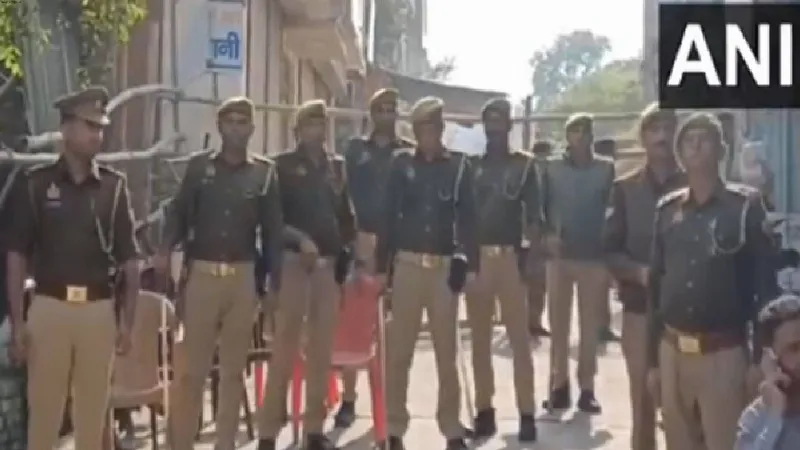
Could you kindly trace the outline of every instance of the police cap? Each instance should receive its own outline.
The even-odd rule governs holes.
[[[373,94],[369,101],[369,105],[370,111],[374,111],[380,109],[384,105],[388,104],[396,106],[399,98],[399,93],[396,89],[390,88],[385,88],[379,90]]]
[[[498,115],[505,119],[510,119],[512,107],[511,103],[507,99],[502,97],[490,99],[483,107],[482,110],[482,119],[486,119],[489,114],[493,114]]]
[[[300,105],[295,114],[295,121],[294,119],[295,126],[301,126],[311,119],[327,119],[327,107],[324,100],[318,99],[305,102]]]
[[[224,116],[230,113],[237,113],[246,116],[252,120],[254,115],[255,108],[253,102],[248,98],[244,96],[234,96],[236,97],[231,97],[222,102],[218,109],[217,114],[218,119],[220,119]]]
[[[109,124],[110,120],[107,114],[106,108],[109,101],[109,94],[105,87],[99,86],[90,86],[80,91],[71,93],[58,98],[54,101],[53,106],[55,109],[59,110],[62,116],[73,116],[98,125],[105,126]]]
[[[594,120],[590,114],[586,113],[577,113],[570,116],[567,120],[565,124],[565,131],[569,132],[574,131],[579,131],[589,132],[593,130],[593,126]]]
[[[440,98],[432,96],[428,96],[419,100],[413,105],[410,118],[412,124],[429,123],[434,123],[439,124],[443,123],[443,117],[444,101]]]

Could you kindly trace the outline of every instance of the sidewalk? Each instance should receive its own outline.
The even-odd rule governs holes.
[[[597,396],[603,408],[603,415],[591,418],[576,414],[568,423],[539,423],[539,443],[531,446],[521,446],[516,440],[518,418],[514,401],[512,367],[509,347],[501,327],[496,327],[494,342],[494,362],[497,394],[495,402],[499,429],[497,437],[472,447],[488,450],[534,448],[538,450],[588,450],[592,449],[629,450],[630,417],[628,403],[627,378],[619,345],[610,343],[600,356],[597,383]],[[438,431],[435,420],[435,401],[437,394],[435,363],[429,334],[423,333],[420,338],[412,372],[409,396],[412,425],[404,440],[408,449],[444,449],[444,442]],[[352,450],[369,449],[372,444],[370,409],[366,376],[359,376],[359,393],[362,393],[357,405],[359,420],[351,429],[341,433],[334,431],[330,435],[339,445]],[[545,397],[548,366],[549,341],[545,340],[534,344],[537,397],[538,404]],[[209,423],[195,449],[213,450],[213,426]],[[288,449],[291,445],[291,431],[287,426],[280,437],[278,449]],[[242,449],[255,450],[255,443],[244,444],[246,437],[241,433]],[[462,330],[464,346],[468,349],[468,330]],[[137,422],[146,425],[146,414],[139,414]],[[462,407],[464,423],[468,424],[466,407]],[[149,448],[144,435],[139,448]],[[619,330],[619,313],[615,313],[615,328]],[[564,421],[574,415],[568,412]]]

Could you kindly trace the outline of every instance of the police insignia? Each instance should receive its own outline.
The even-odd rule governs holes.
[[[475,169],[475,175],[476,177],[480,177],[483,173],[483,168],[479,166],[478,165]]]
[[[296,174],[300,176],[303,176],[307,175],[307,172],[306,168],[302,165],[298,165],[296,169]]]
[[[208,164],[206,167],[205,172],[206,177],[214,177],[215,175],[215,168],[212,164]]]
[[[60,197],[60,191],[57,186],[53,183],[51,183],[48,188],[46,192],[47,199],[50,200],[58,200]]]
[[[359,165],[364,164],[370,161],[371,157],[370,153],[366,151],[362,151],[359,158],[358,163]]]
[[[407,175],[408,179],[413,180],[415,177],[415,172],[413,168],[414,167],[408,167],[406,170],[406,177]]]
[[[610,206],[605,209],[605,218],[608,219],[614,214],[614,207],[612,206]]]

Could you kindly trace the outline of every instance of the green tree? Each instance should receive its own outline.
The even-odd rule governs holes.
[[[626,112],[637,111],[643,108],[646,104],[641,77],[641,59],[633,59],[612,61],[595,72],[588,75],[560,94],[557,101],[550,105],[546,110],[556,113],[572,113],[577,111],[598,112]]]
[[[431,65],[430,69],[428,71],[424,76],[424,78],[437,81],[447,81],[456,67],[455,57],[449,56]]]
[[[78,24],[82,45],[82,59],[93,64],[104,62],[116,49],[111,43],[125,43],[129,40],[131,28],[146,16],[146,0],[62,0],[61,9],[65,13],[72,9],[78,12]],[[37,45],[46,45],[49,31],[32,29],[34,11],[26,0],[0,0],[0,64],[14,77],[22,77],[23,73],[21,41],[25,38],[32,38]],[[67,21],[65,16],[62,22],[66,25]]]
[[[537,111],[548,110],[548,106],[556,102],[559,96],[572,86],[598,70],[612,48],[608,37],[595,34],[588,30],[576,30],[566,34],[559,35],[549,47],[536,51],[529,62],[532,69],[532,81],[534,106]]]

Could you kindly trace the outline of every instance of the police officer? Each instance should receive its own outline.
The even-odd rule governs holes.
[[[276,311],[276,328],[273,340],[273,353],[263,406],[258,413],[259,450],[275,449],[275,440],[286,419],[286,396],[295,361],[300,350],[301,337],[305,336],[306,382],[306,409],[304,418],[305,442],[307,450],[328,450],[336,448],[323,433],[323,425],[327,412],[325,406],[334,334],[341,301],[341,285],[346,274],[342,269],[343,256],[356,238],[356,222],[349,191],[344,159],[325,148],[328,115],[324,101],[314,100],[299,106],[295,120],[296,148],[276,156],[285,221],[284,233],[286,241],[283,273]],[[355,261],[357,266],[362,266],[364,261]]]
[[[527,153],[511,150],[508,139],[511,128],[511,103],[505,99],[495,99],[487,102],[481,114],[487,141],[486,154],[473,159],[478,217],[477,237],[481,254],[481,270],[475,282],[467,292],[467,311],[472,333],[472,360],[476,391],[477,416],[474,420],[474,435],[479,438],[493,436],[497,430],[492,398],[494,393],[494,376],[492,361],[493,314],[496,300],[500,303],[501,320],[505,326],[512,351],[514,364],[514,382],[520,419],[519,439],[522,443],[536,441],[533,370],[529,339],[527,302],[523,277],[518,264],[518,254],[524,237],[528,242],[538,242],[541,213],[538,194],[538,183],[533,157]]]
[[[410,116],[417,145],[413,151],[401,151],[394,159],[389,176],[382,224],[378,232],[376,255],[376,273],[383,284],[393,264],[392,301],[393,319],[387,331],[387,400],[389,428],[389,446],[394,450],[403,448],[402,438],[410,420],[407,408],[408,379],[423,312],[427,315],[433,339],[439,382],[437,417],[440,432],[447,438],[447,450],[465,449],[464,428],[460,422],[460,388],[456,364],[458,302],[452,292],[463,287],[451,282],[459,276],[449,277],[452,255],[462,251],[467,258],[468,284],[474,280],[479,268],[479,253],[475,235],[476,219],[472,174],[467,157],[450,152],[442,146],[441,138],[444,127],[442,99],[427,96],[416,103]]]
[[[761,349],[758,332],[748,333],[748,324],[755,324],[760,304],[776,296],[778,291],[771,262],[773,249],[765,228],[765,211],[760,197],[751,195],[749,188],[725,183],[719,176],[719,164],[725,157],[726,147],[719,122],[711,115],[699,113],[691,116],[679,128],[675,141],[676,158],[686,172],[688,187],[677,190],[662,198],[657,207],[652,258],[649,270],[649,296],[648,383],[652,393],[660,397],[667,447],[671,449],[688,449],[727,450],[734,447],[738,418],[747,401],[746,386],[748,378],[757,376]]]
[[[631,450],[656,450],[655,406],[652,397],[646,389],[646,376],[647,372],[646,351],[647,331],[645,314],[647,307],[647,277],[652,238],[652,225],[658,200],[663,195],[684,185],[684,176],[676,164],[672,148],[677,121],[675,111],[660,108],[656,102],[641,112],[639,124],[639,139],[646,153],[646,161],[642,166],[615,180],[610,211],[606,219],[606,245],[608,267],[617,284],[618,298],[623,305],[622,336],[621,344],[629,380],[632,419]]]
[[[598,330],[598,338],[599,342],[606,343],[619,341],[619,336],[614,333],[611,323],[611,296],[609,295],[600,310],[600,326]],[[615,140],[611,138],[598,139],[594,143],[594,152],[598,155],[606,157],[613,161],[616,161],[616,149],[617,145]],[[608,284],[611,285],[611,279]]]
[[[546,292],[546,276],[545,265],[547,256],[543,245],[539,242],[528,242],[523,242],[520,264],[525,275],[526,292],[528,304],[528,325],[531,336],[539,338],[544,337],[549,337],[550,333],[544,325],[543,320]],[[547,159],[551,156],[554,149],[553,142],[546,140],[537,140],[531,149],[535,159],[536,174],[541,174]],[[541,185],[541,175],[537,175],[537,179]]]
[[[169,260],[173,248],[182,243],[185,252],[187,276],[184,295],[186,304],[182,308],[186,357],[185,372],[178,375],[171,427],[172,449],[191,450],[199,426],[198,419],[202,407],[203,389],[218,344],[220,384],[220,396],[216,430],[218,450],[233,450],[238,427],[242,390],[242,375],[252,337],[252,327],[258,303],[254,287],[257,234],[273,248],[280,249],[283,220],[274,162],[248,151],[248,144],[254,129],[253,121],[254,109],[252,102],[245,97],[234,97],[223,102],[217,112],[217,124],[222,143],[221,148],[198,153],[190,159],[165,225],[163,246],[154,262],[163,277],[167,277]],[[277,249],[271,261],[273,271],[280,269]],[[274,290],[278,288],[276,276]]]
[[[398,91],[394,89],[381,89],[372,96],[369,103],[369,109],[373,130],[369,136],[355,138],[350,141],[344,152],[354,206],[359,225],[355,249],[360,258],[365,261],[369,272],[374,272],[374,255],[377,231],[381,218],[386,181],[393,152],[400,148],[412,148],[415,143],[397,136],[396,131]],[[335,426],[339,428],[349,427],[355,419],[356,381],[356,371],[343,372],[343,400],[340,408],[335,417]]]
[[[594,414],[601,412],[601,408],[595,397],[594,380],[597,370],[597,349],[601,312],[608,300],[608,277],[605,261],[603,230],[606,210],[614,177],[614,162],[593,152],[593,120],[590,115],[579,113],[569,118],[565,126],[567,146],[564,152],[548,159],[543,176],[543,201],[545,217],[545,241],[550,257],[547,262],[548,315],[552,333],[550,356],[551,360],[550,397],[545,406],[552,410],[562,410],[571,406],[571,393],[568,378],[569,356],[569,341],[574,291],[576,295],[580,332],[580,340],[577,373],[580,395],[577,405],[580,410]]]
[[[111,372],[115,352],[128,352],[138,288],[138,250],[133,231],[133,222],[126,179],[123,175],[95,161],[95,155],[101,151],[104,129],[110,123],[105,110],[109,96],[104,88],[91,87],[58,99],[54,105],[60,112],[62,140],[60,155],[56,162],[35,167],[25,173],[25,186],[14,199],[8,261],[9,297],[17,357],[27,356],[29,409],[28,450],[51,450],[56,445],[67,395],[71,392],[76,449],[101,450],[108,408]],[[36,281],[36,293],[28,314],[27,323],[23,323],[23,285],[29,266]],[[115,316],[112,274],[121,266],[127,281],[125,291],[121,293],[119,321]]]

